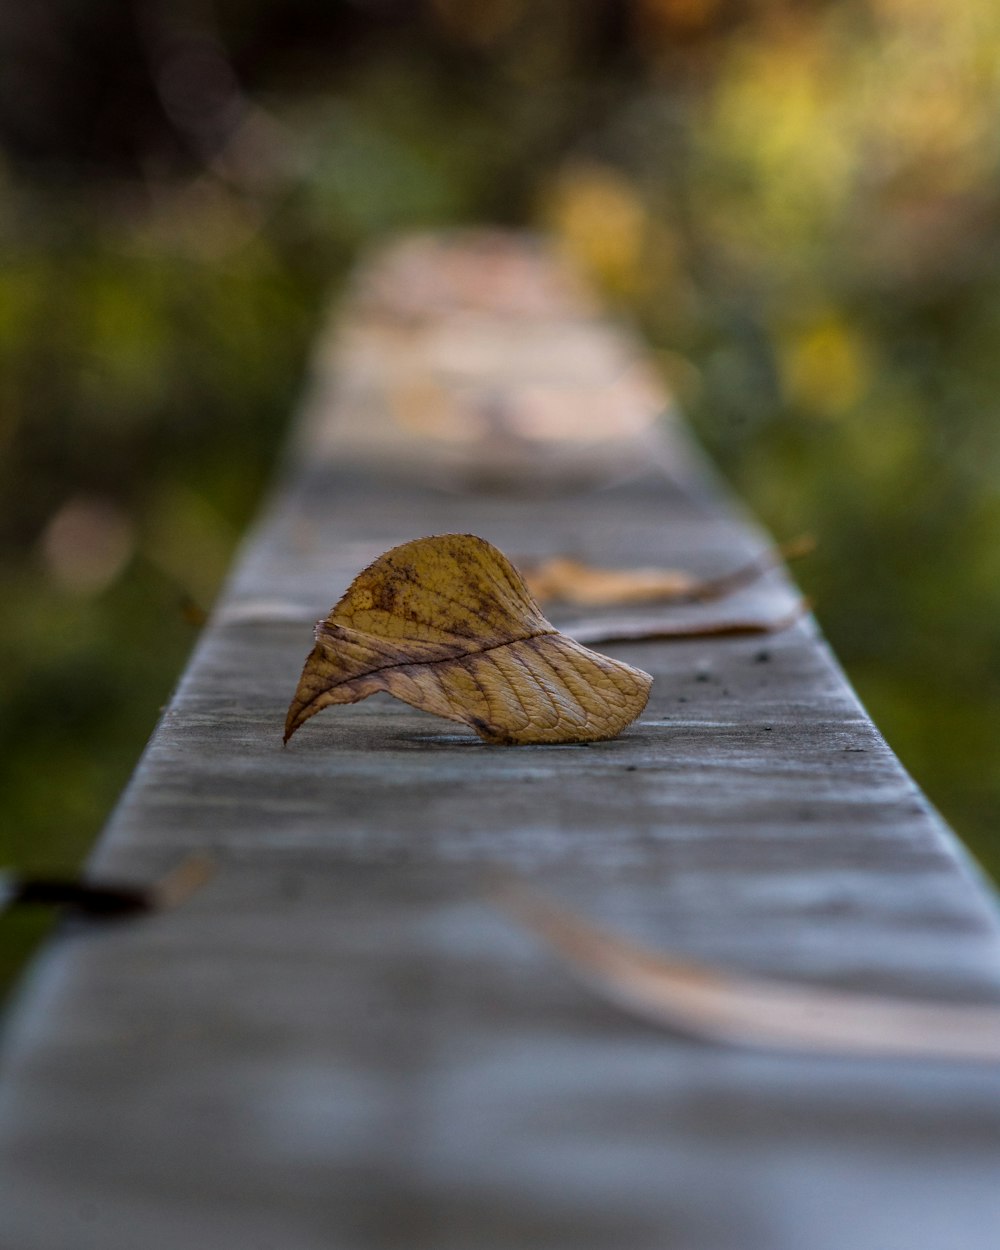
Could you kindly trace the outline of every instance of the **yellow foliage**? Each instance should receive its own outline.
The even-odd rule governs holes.
[[[781,364],[784,385],[789,398],[809,410],[826,415],[834,415],[848,408],[857,401],[864,391],[869,378],[869,363],[866,350],[856,334],[843,321],[830,316],[789,339],[781,345]]]
[[[618,171],[598,164],[573,164],[561,171],[544,207],[543,216],[561,240],[574,261],[593,274],[605,289],[624,295],[636,292],[641,284],[644,245],[647,231],[647,212],[633,184]]]

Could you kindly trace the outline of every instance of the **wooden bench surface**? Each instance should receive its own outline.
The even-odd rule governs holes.
[[[414,242],[375,261],[322,354],[292,463],[239,564],[91,864],[104,875],[154,877],[194,849],[214,855],[216,875],[180,908],[128,923],[69,927],[37,959],[7,1023],[0,1103],[0,1245],[6,1250],[804,1250],[994,1250],[1000,1243],[1000,1071],[985,1065],[809,1056],[713,1046],[681,1038],[630,1017],[571,978],[565,966],[490,900],[490,869],[511,870],[598,923],[656,948],[738,970],[864,991],[1000,1003],[1000,935],[993,902],[974,868],[866,717],[810,618],[770,636],[616,644],[607,651],[655,675],[648,709],[617,741],[581,746],[498,748],[384,696],[322,713],[281,749],[282,719],[311,640],[311,628],[362,566],[391,545],[425,533],[472,531],[516,559],[568,552],[597,563],[669,565],[721,574],[768,542],[724,496],[676,427],[662,439],[633,416],[650,387],[615,370],[597,379],[625,415],[605,445],[600,429],[537,439],[520,408],[519,379],[536,368],[554,413],[591,357],[586,335],[628,334],[602,325],[530,242],[485,238],[447,243],[429,269]],[[416,361],[432,335],[447,367],[451,328],[488,342],[499,325],[563,326],[576,345],[561,358],[554,330],[535,365],[466,357],[454,377],[438,362],[422,382],[432,407],[448,392],[459,424],[427,432],[406,418],[421,387],[393,376],[400,341]],[[785,574],[775,571],[727,603],[672,609],[678,618],[781,615],[796,598]],[[490,418],[478,444],[445,443],[469,411]]]

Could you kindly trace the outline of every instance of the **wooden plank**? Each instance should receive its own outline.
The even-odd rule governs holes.
[[[378,364],[406,326],[448,356],[444,321],[472,317],[488,341],[490,320],[598,322],[530,243],[485,240],[449,245],[427,272],[413,243],[380,261],[355,297],[344,347],[320,353],[314,395],[291,469],[256,531],[92,863],[96,871],[152,877],[195,848],[217,857],[216,877],[181,908],[137,922],[69,929],[37,961],[7,1028],[0,1102],[0,1244],[13,1250],[350,1249],[556,1250],[992,1250],[1000,1237],[1000,1073],[984,1066],[765,1054],[693,1043],[637,1022],[592,995],[487,896],[489,868],[512,869],[601,924],[661,949],[756,973],[945,1000],[1000,1002],[1000,936],[992,900],[975,870],[868,720],[810,619],[774,637],[617,645],[609,651],[655,675],[650,707],[618,741],[582,746],[500,749],[385,697],[322,714],[282,750],[281,721],[310,640],[310,628],[363,564],[390,545],[427,532],[475,531],[517,558],[567,551],[606,564],[663,563],[718,574],[761,548],[766,540],[720,493],[676,428],[654,448],[647,422],[619,429],[613,458],[599,437],[538,448],[517,443],[518,366],[504,379],[494,360],[479,391],[468,359],[448,392],[462,410],[491,400],[494,494],[467,487],[483,477],[482,448],[426,449],[388,453],[395,391],[380,387]],[[735,614],[780,614],[795,597],[784,574],[773,572],[726,607]],[[581,350],[550,351],[548,384],[571,395]],[[520,495],[518,457],[548,465]],[[469,279],[491,261],[491,282]]]

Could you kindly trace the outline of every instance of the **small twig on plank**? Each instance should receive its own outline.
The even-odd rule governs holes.
[[[212,861],[205,855],[190,855],[158,881],[149,886],[107,881],[89,881],[78,878],[21,877],[14,874],[5,874],[0,883],[0,911],[16,906],[66,907],[81,914],[108,919],[177,907],[206,882],[213,870]]]
[[[782,562],[796,560],[812,553],[816,547],[816,538],[809,534],[804,534],[769,549],[747,564],[728,573],[714,578],[707,578],[691,590],[688,602],[702,602],[719,598],[752,583],[772,569],[780,566]]]

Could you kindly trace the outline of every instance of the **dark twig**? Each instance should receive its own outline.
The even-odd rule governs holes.
[[[70,909],[81,914],[108,919],[171,908],[180,904],[205,882],[211,874],[211,861],[205,856],[191,855],[153,885],[138,885],[130,883],[109,881],[90,881],[77,878],[55,878],[7,876],[2,907],[37,906]]]

